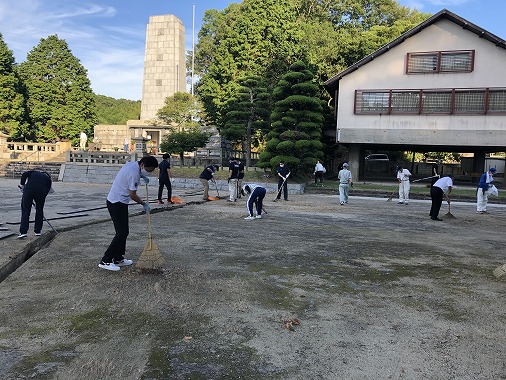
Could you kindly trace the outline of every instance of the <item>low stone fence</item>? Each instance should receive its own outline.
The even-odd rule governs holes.
[[[112,183],[117,173],[123,164],[105,164],[71,163],[68,162],[62,165],[58,180],[64,182],[89,183]],[[197,189],[202,188],[202,184],[198,178],[172,178],[172,186],[176,189]],[[217,180],[215,185],[210,182],[210,191],[215,190],[217,185],[219,191],[224,192],[228,192],[228,182],[224,180]],[[289,194],[304,194],[304,184],[288,184],[288,190]],[[266,188],[269,193],[277,193],[277,184],[273,183],[258,183]],[[158,188],[158,182],[157,177],[150,177],[149,186]]]

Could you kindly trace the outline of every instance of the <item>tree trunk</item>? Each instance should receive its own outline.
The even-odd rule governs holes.
[[[250,120],[248,120],[247,130],[246,139],[246,165],[245,165],[248,169],[251,165],[251,127],[252,121]]]
[[[180,162],[180,166],[183,167],[184,165],[184,152],[180,152],[179,154]]]

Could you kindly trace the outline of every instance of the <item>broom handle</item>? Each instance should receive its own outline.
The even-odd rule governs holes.
[[[152,242],[151,241],[151,225],[150,212],[148,212],[148,241]],[[148,184],[146,182],[146,201],[149,206]]]

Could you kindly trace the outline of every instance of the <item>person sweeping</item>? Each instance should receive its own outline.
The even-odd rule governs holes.
[[[243,196],[248,196],[247,205],[248,212],[248,216],[243,219],[248,220],[258,219],[262,218],[263,200],[266,194],[266,189],[259,185],[253,183],[244,185],[241,192]],[[257,215],[254,217],[254,205],[256,205],[256,211]]]
[[[129,232],[129,220],[128,207],[130,200],[142,205],[146,213],[149,213],[151,208],[148,203],[143,201],[136,192],[141,178],[148,184],[150,179],[145,175],[154,171],[158,166],[158,162],[156,158],[152,156],[145,156],[138,162],[134,161],[126,163],[117,174],[107,197],[107,207],[113,223],[115,231],[115,235],[109,246],[103,256],[98,266],[99,268],[112,271],[119,271],[122,266],[132,265],[133,261],[125,258],[126,243]]]
[[[399,199],[398,203],[407,205],[409,202],[410,180],[411,174],[409,170],[399,165],[397,168],[397,177],[399,184]]]

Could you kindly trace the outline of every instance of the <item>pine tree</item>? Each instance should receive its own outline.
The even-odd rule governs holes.
[[[322,106],[322,102],[318,97],[319,88],[315,81],[315,76],[301,60],[290,66],[289,71],[283,76],[273,91],[273,96],[275,100],[274,108],[271,114],[271,130],[267,135],[266,149],[260,156],[259,166],[276,168],[282,160],[291,168],[292,172],[300,171],[305,172],[312,171],[317,160],[323,159],[323,146],[321,142],[322,128],[324,121],[324,110]]]
[[[0,32],[0,131],[9,135],[12,140],[23,140],[28,137],[28,132],[26,118],[25,98],[23,92],[21,82],[17,74],[13,52],[9,50]]]
[[[254,144],[253,140],[257,140],[260,132],[268,127],[268,122],[270,110],[270,105],[269,101],[270,97],[267,87],[260,77],[254,76],[249,76],[239,81],[240,86],[237,95],[229,103],[229,109],[224,118],[225,124],[219,129],[222,136],[235,143],[240,143],[242,147],[243,152],[246,152],[246,167],[251,166],[251,149],[253,145],[258,145],[258,140]]]
[[[90,137],[97,119],[96,114],[96,104],[86,70],[72,53],[65,41],[59,39],[57,35],[52,35],[45,39],[41,39],[39,44],[27,55],[27,60],[20,65],[21,77],[26,87],[28,99],[27,106],[30,120],[33,127],[36,141],[41,142],[65,139],[71,140],[73,144],[78,144],[80,132],[84,131]]]

